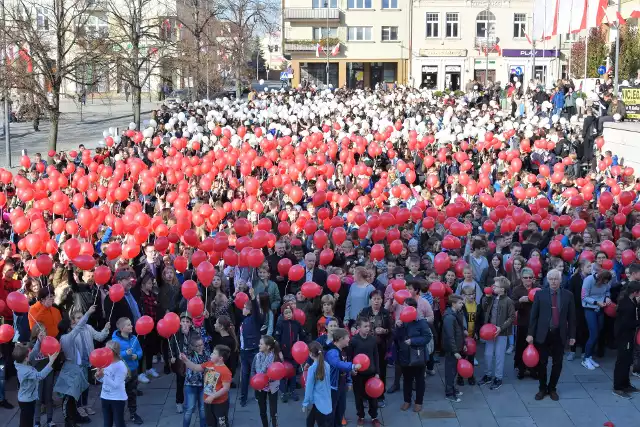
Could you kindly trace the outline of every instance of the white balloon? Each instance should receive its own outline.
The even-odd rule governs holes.
[[[130,124],[128,126],[129,130],[135,130],[136,128],[136,124],[134,122],[130,122]]]
[[[260,79],[259,83],[260,85],[264,85],[264,79]]]

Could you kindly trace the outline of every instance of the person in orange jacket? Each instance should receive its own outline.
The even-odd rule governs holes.
[[[56,337],[59,333],[58,327],[58,323],[62,320],[62,316],[59,310],[53,306],[54,298],[54,291],[52,287],[48,286],[38,290],[38,301],[29,309],[29,324],[31,329],[37,321],[45,326],[48,336]]]

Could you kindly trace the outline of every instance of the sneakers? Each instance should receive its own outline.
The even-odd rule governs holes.
[[[636,388],[636,387],[632,385],[624,389],[625,392],[630,394],[635,393],[636,393],[640,392],[640,389]]]
[[[150,369],[146,371],[146,375],[149,375],[155,378],[158,378],[160,376],[158,372],[153,368]]]
[[[292,392],[291,395],[292,400],[296,402],[300,401],[299,400],[299,399],[298,395],[294,392]]]
[[[599,368],[600,366],[598,362],[597,364],[597,362],[592,359],[594,358],[589,358],[590,363],[596,368]]]
[[[591,359],[589,358],[585,358],[581,363],[582,366],[589,370],[595,370],[595,366],[591,363]]]
[[[567,356],[567,360],[569,361],[573,361],[575,358],[575,352],[568,352]]]
[[[487,375],[484,375],[478,383],[479,386],[483,386],[492,383],[493,379]]]
[[[342,422],[341,423],[343,426],[348,425],[348,421],[347,421],[346,417],[343,416]]]
[[[0,407],[7,409],[14,409],[14,405],[13,405],[10,403],[5,399],[0,401]]]
[[[81,418],[82,417],[87,417],[88,415],[84,408],[85,407],[77,407],[77,411]]]
[[[455,390],[454,393],[457,397],[458,395],[458,397],[463,395],[463,392],[459,391],[460,390]]]
[[[506,354],[512,354],[514,351],[514,347],[512,344],[511,347],[510,345],[506,351]]]
[[[143,373],[138,375],[138,381],[142,383],[146,384],[150,382],[149,378]]]
[[[634,372],[636,371],[632,372],[632,375],[638,378],[640,378],[640,372]]]
[[[457,403],[461,402],[461,399],[456,395],[448,395],[444,397],[449,401],[453,403]]]
[[[152,359],[152,363],[155,364],[157,364],[159,362],[158,357],[157,355],[154,355]]]
[[[468,384],[474,386],[472,385],[476,385],[476,380],[474,376],[473,376],[468,379]]]
[[[490,387],[490,390],[497,390],[501,387],[503,383],[501,379],[494,379],[494,380]]]
[[[84,409],[88,416],[89,415],[95,415],[96,413],[93,409],[87,406],[85,406]]]
[[[623,390],[613,390],[612,392],[614,396],[624,399],[629,400],[633,397],[632,396]]]
[[[436,371],[434,369],[430,370],[427,369],[426,371],[427,375],[431,376],[435,376],[436,375]]]
[[[364,418],[358,418],[357,421],[357,426],[364,426],[364,422],[365,422]]]
[[[479,364],[478,360],[476,359],[474,359],[474,364],[473,362],[474,366],[478,366]]]
[[[282,393],[281,399],[282,403],[287,403],[289,398],[288,393]]]
[[[56,427],[56,426],[55,422],[51,421],[50,420],[47,424],[47,427]]]
[[[372,426],[375,427],[381,427],[382,425],[380,421],[376,418],[372,419]]]
[[[523,369],[519,369],[517,375],[517,379],[520,380],[524,379],[525,377],[525,371]]]
[[[141,425],[143,424],[143,420],[141,418],[138,414],[132,414],[130,418],[130,421],[137,425]]]
[[[183,412],[183,404],[178,403],[177,405],[176,403],[176,411],[178,414],[182,414]]]
[[[384,408],[386,407],[386,403],[384,399],[379,399],[378,402],[378,408]]]
[[[461,376],[457,376],[456,380],[456,384],[459,386],[463,386],[464,384],[464,380]]]
[[[247,400],[245,399],[241,399],[240,402],[240,406],[242,407],[246,407],[247,405]]]

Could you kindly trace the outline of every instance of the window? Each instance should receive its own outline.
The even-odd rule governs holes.
[[[382,9],[397,9],[398,7],[398,0],[382,0]]]
[[[48,31],[49,29],[49,23],[47,15],[47,11],[45,8],[41,7],[36,7],[36,19],[37,29],[39,30],[43,30]]]
[[[526,13],[514,13],[514,21],[513,38],[526,38]]]
[[[325,27],[314,27],[313,30],[313,39],[316,40],[320,40],[328,38],[326,37],[332,38],[336,38],[337,36],[338,29],[336,28],[329,28],[328,35],[327,37],[327,28]]]
[[[334,9],[337,8],[337,1],[339,0],[313,0],[312,5],[313,8],[317,9],[326,8],[330,8]]]
[[[426,38],[439,38],[439,13],[426,13]]]
[[[446,15],[446,33],[445,37],[450,38],[459,38],[459,13],[456,12],[452,13],[447,12]]]
[[[348,41],[372,41],[372,27],[348,27]]]
[[[487,10],[482,10],[478,15],[476,19],[476,38],[486,38],[494,35],[495,31],[495,15],[491,12]]]
[[[577,31],[576,33],[571,33],[563,34],[562,37],[562,41],[568,43],[572,43],[580,40],[579,34],[580,35]]]
[[[381,40],[384,41],[397,41],[398,39],[398,27],[394,26],[383,26],[382,29],[382,36]]]
[[[372,7],[372,0],[348,0],[348,8],[351,9],[371,9]]]
[[[94,37],[103,37],[108,36],[108,23],[106,15],[98,16],[100,15],[92,15],[88,17],[86,22],[85,27],[87,34]]]

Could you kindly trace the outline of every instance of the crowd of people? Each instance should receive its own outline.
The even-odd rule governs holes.
[[[278,426],[278,405],[301,402],[309,426],[338,427],[346,422],[348,391],[354,390],[356,425],[363,425],[367,412],[374,426],[381,426],[378,409],[386,407],[385,394],[403,391],[402,410],[421,412],[425,390],[437,364],[445,365],[445,399],[460,403],[464,383],[498,390],[513,368],[519,381],[531,376],[540,383],[535,399],[559,399],[558,381],[564,361],[581,355],[584,369],[594,370],[609,347],[618,350],[612,391],[618,398],[631,399],[630,374],[640,376],[637,337],[640,290],[638,183],[633,170],[610,152],[597,130],[586,132],[576,112],[555,109],[552,98],[519,115],[475,87],[459,97],[399,86],[364,90],[302,88],[256,93],[251,100],[181,101],[159,108],[140,130],[105,130],[102,148],[49,153],[49,159],[23,157],[20,172],[0,171],[2,185],[1,328],[0,408],[13,408],[4,396],[4,381],[18,373],[21,427],[53,426],[54,399],[62,396],[65,427],[90,421],[89,387],[100,384],[104,426],[125,426],[125,406],[133,424],[144,423],[137,410],[138,385],[164,375],[176,375],[175,407],[188,427],[196,411],[202,426],[228,427],[229,389],[237,387],[240,407],[257,403],[263,427]],[[484,358],[476,360],[476,345],[484,343]],[[514,366],[505,366],[506,354],[514,354]],[[476,366],[477,375],[460,366]]]

